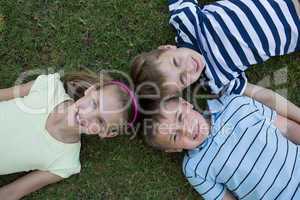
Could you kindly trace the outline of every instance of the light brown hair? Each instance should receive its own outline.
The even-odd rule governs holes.
[[[160,100],[156,101],[154,100],[151,104],[147,104],[147,109],[150,110],[157,110],[158,112],[148,115],[143,115],[143,121],[144,119],[145,123],[143,123],[143,137],[145,142],[150,146],[158,150],[162,150],[163,151],[168,149],[156,142],[156,135],[159,134],[158,129],[160,122],[161,118],[162,119],[166,117],[161,113],[161,107],[162,105]],[[179,97],[177,96],[173,96],[167,99],[166,99],[164,104],[166,104],[172,101],[180,102],[179,101]]]
[[[162,74],[159,69],[159,65],[160,63],[158,61],[160,57],[166,50],[164,49],[156,49],[149,52],[139,54],[139,55],[134,58],[132,63],[131,66],[131,78],[132,78],[135,85],[135,88],[138,88],[137,94],[138,95],[157,95],[157,91],[155,87],[154,88],[151,84],[155,84],[158,88],[160,92],[160,96],[167,96],[168,94],[167,88],[164,85],[166,79],[165,78]],[[152,83],[150,84],[145,84],[141,87],[139,88],[143,83]]]

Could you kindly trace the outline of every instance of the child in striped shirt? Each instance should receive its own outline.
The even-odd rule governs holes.
[[[242,94],[249,95],[252,86],[248,84],[245,72],[251,65],[261,63],[272,57],[292,53],[300,50],[300,26],[299,13],[300,9],[298,0],[233,0],[219,1],[204,6],[198,4],[197,0],[169,0],[170,23],[176,32],[176,46],[168,45],[160,46],[159,49],[139,55],[133,61],[132,66],[131,75],[137,87],[144,85],[139,91],[140,94],[152,94],[156,92],[153,86],[145,84],[151,82],[156,84],[162,94],[167,96],[176,94],[193,83],[199,80],[211,93],[218,94],[222,93],[231,94]]]
[[[183,163],[183,171],[187,179],[197,192],[205,199],[221,199],[225,200],[244,199],[300,199],[300,161],[299,148],[300,138],[299,134],[300,124],[283,117],[268,107],[246,96],[234,95],[225,95],[217,99],[208,101],[209,110],[211,114],[210,118],[195,111],[192,105],[182,99],[174,97],[164,102],[165,107],[158,107],[159,113],[151,116],[149,123],[145,124],[145,137],[148,144],[166,152],[177,152],[187,150]]]

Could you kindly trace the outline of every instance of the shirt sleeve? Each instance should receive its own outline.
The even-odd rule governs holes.
[[[262,115],[272,123],[276,118],[277,114],[276,111],[265,105],[257,101],[252,98],[252,105],[256,107],[259,111],[260,114]]]
[[[81,147],[72,150],[69,150],[65,152],[50,165],[47,170],[50,172],[63,178],[67,178],[74,174],[75,174],[79,173],[81,169],[81,165],[79,160],[80,148]]]
[[[243,94],[246,88],[247,84],[247,78],[244,72],[242,72],[239,76],[232,80],[226,85],[224,87],[222,91],[222,94],[230,95],[234,94],[241,95]]]
[[[198,4],[198,1],[196,0],[168,0],[168,5],[170,13],[171,12],[175,11],[180,8],[181,4],[187,2],[192,3],[196,5]]]
[[[197,11],[201,10],[199,6],[197,5],[197,1],[195,0],[169,0],[169,4],[170,18],[169,22],[172,28],[173,27],[174,28],[176,35],[175,40],[178,47],[183,47],[190,48],[196,50],[197,50],[196,43],[197,45],[196,33],[195,28],[198,24],[199,20],[198,18]]]
[[[183,173],[193,188],[206,200],[222,200],[225,194],[226,189],[224,184],[216,182],[212,177],[213,176],[207,176],[207,178],[203,178],[199,173],[195,173],[195,163],[197,163],[197,161],[190,157],[189,153],[188,152],[184,158],[182,167]]]
[[[39,92],[45,90],[46,87],[47,89],[48,83],[48,75],[41,75],[37,77],[34,82],[30,90],[30,93],[35,92]]]
[[[52,111],[55,106],[64,101],[69,100],[71,99],[69,95],[67,94],[65,90],[62,81],[60,80],[60,76],[58,73],[54,73],[56,74],[42,75],[38,76],[36,80],[34,82],[32,87],[30,91],[30,94],[35,94],[39,95],[41,101],[42,101],[47,105],[43,106],[49,110],[47,111]]]
[[[200,176],[191,176],[193,177],[188,177],[188,180],[189,182],[196,191],[206,200],[222,200],[225,194],[225,187],[224,185],[220,183],[216,183],[215,181],[201,178]]]

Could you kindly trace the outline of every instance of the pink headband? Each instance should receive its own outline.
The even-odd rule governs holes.
[[[134,115],[133,116],[131,120],[129,121],[128,122],[128,126],[132,128],[133,128],[133,126],[138,117],[138,105],[136,97],[131,89],[125,84],[119,81],[117,81],[114,80],[109,82],[110,83],[118,86],[125,91],[129,95],[131,100],[132,100],[132,106]]]

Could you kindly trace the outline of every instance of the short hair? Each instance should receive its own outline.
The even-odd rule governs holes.
[[[158,150],[167,150],[167,148],[160,144],[156,142],[156,136],[158,133],[158,127],[160,123],[159,121],[165,117],[161,112],[161,100],[154,100],[151,102],[147,102],[149,103],[144,106],[146,106],[148,110],[159,110],[159,112],[157,113],[152,114],[148,115],[143,115],[143,119],[141,119],[145,122],[150,122],[150,124],[147,124],[143,123],[143,133],[144,141],[150,146]],[[179,97],[177,96],[173,96],[168,98],[165,100],[165,103],[170,103],[171,101],[175,101],[179,102]]]
[[[161,96],[168,96],[170,92],[169,92],[167,87],[163,85],[166,83],[166,79],[159,69],[160,65],[158,61],[161,55],[167,51],[167,49],[156,49],[149,52],[145,52],[138,55],[134,58],[131,64],[131,71],[130,73],[136,88],[147,82],[152,83],[154,83],[158,88],[160,92]],[[139,90],[137,95],[156,95],[156,91],[154,87],[151,85],[143,85]]]

